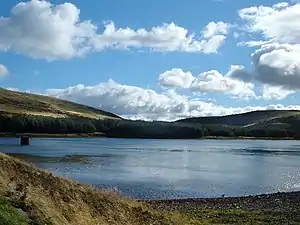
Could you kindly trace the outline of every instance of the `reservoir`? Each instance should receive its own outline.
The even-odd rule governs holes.
[[[84,138],[33,138],[29,146],[20,146],[17,138],[0,138],[0,151],[28,160],[40,168],[50,170],[55,174],[100,187],[117,189],[124,195],[142,199],[161,199],[228,196],[241,196],[277,192],[300,191],[300,141],[238,140],[164,140],[130,139]]]

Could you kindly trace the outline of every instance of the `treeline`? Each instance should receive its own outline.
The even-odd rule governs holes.
[[[71,118],[58,118],[39,116],[27,116],[20,115],[8,116],[2,115],[0,118],[0,133],[45,133],[49,134],[82,133],[91,133],[100,132],[110,137],[121,137],[128,138],[132,137],[141,138],[198,138],[203,136],[203,128],[189,125],[163,122],[148,122],[142,121],[120,120],[96,120],[77,117]]]
[[[179,122],[162,122],[156,121],[152,122],[124,120],[95,120],[78,117],[68,118],[57,118],[40,116],[16,115],[12,116],[0,115],[0,133],[45,133],[49,134],[86,133],[91,133],[100,132],[109,137],[132,138],[172,138],[176,139],[199,138],[207,136],[226,137],[239,137],[243,136],[256,137],[276,137],[280,138],[289,137],[300,137],[300,124],[291,126],[289,129],[283,128],[265,127],[252,129],[253,128],[244,128],[236,126],[218,125],[208,125],[194,124]]]

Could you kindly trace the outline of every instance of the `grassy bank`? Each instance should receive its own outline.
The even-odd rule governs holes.
[[[120,225],[191,225],[214,224],[300,224],[300,193],[286,193],[253,197],[233,198],[195,199],[160,201],[142,201],[127,199],[112,191],[100,190],[68,180],[38,169],[33,166],[22,161],[0,153],[0,225],[27,225],[31,224],[40,225],[95,225],[99,224]]]
[[[178,219],[173,219],[171,215],[153,210],[145,204],[137,202],[133,200],[121,198],[117,193],[109,191],[104,191],[96,190],[89,186],[79,184],[73,181],[54,176],[53,174],[39,170],[33,166],[0,153],[0,195],[4,200],[15,207],[13,208],[18,208],[25,212],[32,224],[45,224],[64,225],[75,224],[90,225],[101,224],[106,225],[122,224],[126,225],[147,224],[184,224]],[[6,214],[10,213],[11,209],[9,207]],[[2,215],[0,222],[4,220]]]

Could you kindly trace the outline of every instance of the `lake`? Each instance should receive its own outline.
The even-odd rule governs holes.
[[[224,194],[228,196],[238,196],[277,192],[300,191],[300,141],[235,140],[160,140],[88,138],[81,139],[53,138],[32,138],[30,146],[19,146],[19,139],[9,138],[0,138],[0,151],[6,153],[17,154],[28,159],[40,168],[52,171],[56,174],[101,187],[112,188],[117,188],[122,194],[142,199],[160,199],[202,197],[219,197]]]

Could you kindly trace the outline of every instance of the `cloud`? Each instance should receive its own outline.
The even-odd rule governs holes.
[[[195,78],[192,74],[191,72],[184,72],[182,69],[178,68],[173,68],[173,69],[163,72],[159,77],[159,84],[164,87],[177,88],[177,87],[184,88],[189,88]]]
[[[105,24],[105,29],[103,34],[96,36],[94,41],[96,50],[100,51],[106,48],[116,48],[120,49],[137,48],[144,48],[144,47],[152,49],[156,51],[167,51],[174,52],[172,51],[194,52],[215,53],[222,44],[226,38],[224,35],[216,35],[209,38],[200,40],[196,38],[195,34],[188,34],[188,30],[182,27],[178,26],[174,23],[166,24],[160,25],[162,26],[152,27],[149,31],[143,28],[136,30],[129,28],[116,28],[114,22],[109,22]]]
[[[272,40],[273,42],[294,44],[298,44],[300,41],[300,28],[299,24],[300,20],[300,4],[290,4],[286,2],[282,2],[271,6],[255,6],[247,8],[242,9],[239,11],[239,15],[246,23],[245,27],[248,32],[253,33],[261,33],[266,40]]]
[[[253,90],[254,86],[250,81],[251,80],[246,81],[246,79],[236,79],[235,76],[236,72],[240,75],[244,71],[244,67],[240,66],[235,66],[233,65],[225,76],[219,72],[215,70],[211,70],[206,72],[200,73],[197,77],[193,76],[191,72],[185,72],[181,69],[172,69],[160,74],[159,81],[160,85],[164,87],[173,88],[181,88],[188,89],[193,92],[198,93],[222,93],[234,96],[238,98],[244,99],[257,98]],[[243,77],[247,77],[246,75]]]
[[[241,70],[234,75],[235,78],[247,82],[254,80],[258,81],[263,84],[266,84],[270,86],[278,86],[282,87],[281,90],[285,89],[287,91],[299,91],[300,89],[300,45],[282,44],[274,43],[261,46],[261,48],[257,49],[252,55],[252,71],[248,72],[244,69]]]
[[[300,90],[300,45],[278,44],[263,45],[259,50],[255,51],[252,56],[256,74],[256,79],[264,83],[272,85],[280,85],[284,87],[289,90]]]
[[[271,6],[261,6],[245,8],[239,11],[239,17],[245,21],[244,29],[251,36],[261,35],[263,40],[249,40],[238,43],[239,46],[258,47],[251,55],[252,61],[252,68],[249,72],[244,69],[236,73],[234,77],[237,79],[250,82],[259,81],[262,85],[262,97],[265,99],[273,99],[280,100],[300,90],[300,29],[299,25],[300,21],[300,3],[294,3],[281,2]]]
[[[238,43],[237,45],[240,46],[253,47],[257,47],[273,42],[271,41],[264,41],[261,40],[257,41],[243,41]]]
[[[0,64],[0,77],[8,75],[9,72],[7,68],[2,64]]]
[[[281,100],[294,93],[296,92],[288,90],[285,89],[281,86],[277,86],[263,85],[262,92],[262,98],[266,100]]]
[[[200,74],[193,82],[190,88],[195,92],[209,93],[214,92],[219,93],[223,93],[233,95],[239,98],[246,99],[252,98],[256,97],[256,96],[253,90],[254,86],[252,83],[247,83],[242,81],[236,80],[229,76],[223,76],[222,74],[215,70],[210,70],[212,71],[205,72]],[[231,70],[229,73],[233,73]]]
[[[160,93],[154,90],[144,89],[140,87],[124,85],[117,83],[110,79],[108,82],[103,83],[93,86],[86,86],[81,84],[63,89],[52,89],[46,90],[44,94],[85,104],[115,113],[124,117],[134,119],[159,120],[174,120],[191,116],[210,116],[225,115],[246,112],[255,110],[274,109],[300,109],[300,106],[284,106],[279,104],[275,105],[261,106],[231,107],[227,107],[211,102],[206,101],[196,98],[190,98],[177,94],[173,91]]]
[[[203,28],[202,34],[204,38],[209,38],[213,37],[217,35],[227,35],[228,33],[229,28],[230,30],[231,25],[227,23],[220,21],[218,22],[212,22],[208,23],[204,29]]]
[[[9,17],[0,17],[0,51],[12,51],[26,55],[31,57],[51,60],[62,59],[69,59],[75,57],[81,57],[91,52],[100,52],[106,49],[111,49],[120,50],[146,48],[154,51],[169,52],[179,51],[182,52],[194,52],[215,53],[223,43],[226,38],[224,25],[218,25],[218,31],[206,38],[197,38],[195,34],[190,32],[186,29],[173,23],[159,25],[149,29],[141,28],[135,30],[129,27],[123,28],[117,28],[113,21],[104,22],[104,29],[102,33],[99,27],[89,20],[80,20],[80,10],[74,5],[70,3],[55,5],[47,1],[33,0],[26,2],[22,2],[13,7]]]

